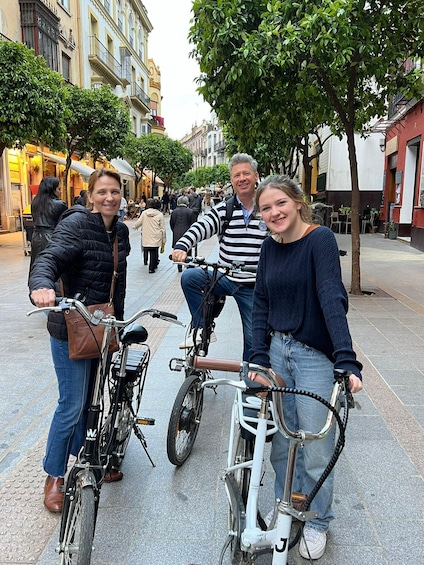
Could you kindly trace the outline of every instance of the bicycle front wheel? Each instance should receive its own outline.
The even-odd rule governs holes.
[[[192,450],[198,431],[202,415],[204,391],[201,386],[202,380],[198,375],[193,375],[186,378],[181,387],[176,397],[173,407],[168,427],[167,438],[167,453],[169,461],[176,466],[181,466],[189,456]]]
[[[240,545],[241,535],[245,527],[245,515],[251,472],[250,467],[235,469],[226,482],[226,486],[229,497],[228,527],[233,536],[230,546],[231,554],[231,565],[240,565],[244,563],[251,563],[251,556],[247,553],[241,550]],[[253,441],[242,438],[241,427],[235,429],[234,446],[231,462],[231,466],[244,463],[253,459],[253,455],[254,445]]]
[[[94,488],[90,485],[84,486],[77,480],[73,497],[70,501],[66,511],[62,518],[65,522],[64,526],[63,535],[60,545],[61,565],[90,565],[95,526],[96,513]]]

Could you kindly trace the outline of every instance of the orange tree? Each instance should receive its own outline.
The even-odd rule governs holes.
[[[251,130],[250,136],[256,135],[261,127],[270,138],[279,128],[284,130],[289,139],[322,123],[328,124],[337,135],[346,134],[351,177],[352,239],[352,268],[351,293],[360,294],[359,182],[354,132],[366,134],[369,122],[376,116],[384,115],[387,101],[399,91],[409,98],[422,96],[423,88],[421,74],[414,69],[406,72],[403,63],[407,58],[422,55],[424,44],[423,20],[416,15],[422,13],[424,6],[423,0],[402,1],[398,0],[296,0],[195,0],[193,4],[194,17],[190,37],[195,46],[194,54],[201,68],[200,90],[224,122],[228,120],[236,135],[244,135],[242,128]],[[230,116],[233,107],[238,116]]]
[[[5,148],[17,147],[21,148],[27,143],[35,143],[40,142],[54,149],[61,150],[64,146],[63,99],[62,76],[58,73],[54,72],[49,69],[43,57],[34,55],[34,51],[28,48],[23,44],[0,40],[0,99],[1,103],[0,122],[0,157]]]

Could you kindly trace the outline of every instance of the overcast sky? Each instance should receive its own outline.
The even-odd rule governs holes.
[[[209,119],[210,113],[210,107],[196,91],[195,79],[200,73],[197,63],[188,56],[191,48],[187,38],[190,25],[192,0],[142,0],[145,6],[154,29],[149,35],[148,54],[160,69],[161,75],[162,112],[165,122],[166,131],[171,139],[181,139],[185,134],[190,132],[193,125],[201,123],[203,119]]]

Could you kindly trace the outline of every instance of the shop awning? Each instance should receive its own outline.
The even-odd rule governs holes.
[[[151,170],[145,169],[144,168],[143,173],[150,181],[153,181],[153,174]],[[164,185],[164,183],[160,177],[156,175],[155,180],[155,184],[158,185]]]
[[[128,162],[121,159],[118,158],[110,160],[110,164],[114,167],[121,176],[122,177],[129,180],[135,180],[134,170]]]
[[[71,159],[71,169],[79,173],[83,177],[84,177],[87,181],[94,169],[78,161]],[[66,158],[50,153],[42,153],[44,159],[52,161],[62,165],[66,167]]]

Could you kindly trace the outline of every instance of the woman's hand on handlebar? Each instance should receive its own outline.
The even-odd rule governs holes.
[[[30,296],[35,306],[40,307],[54,307],[56,304],[56,295],[54,289],[42,289],[33,290]]]
[[[356,375],[352,374],[349,377],[349,386],[351,393],[355,393],[361,391],[363,388],[363,383]]]
[[[172,260],[175,262],[180,262],[184,263],[186,259],[187,255],[187,253],[181,250],[175,249],[177,250],[173,250],[172,255]]]
[[[249,372],[247,377],[251,380],[260,384],[267,387],[271,386],[271,384],[267,378],[262,375],[258,373],[253,372]],[[284,388],[286,385],[285,381],[278,375],[274,374],[279,386]],[[258,394],[266,397],[267,393],[265,392],[261,393]]]

